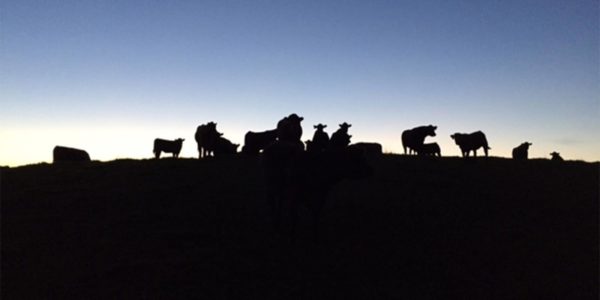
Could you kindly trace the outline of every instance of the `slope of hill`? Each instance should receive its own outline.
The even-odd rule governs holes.
[[[557,163],[546,160],[519,162],[496,158],[469,160],[455,158],[427,159],[390,155],[372,161],[376,174],[368,179],[342,182],[332,191],[322,217],[323,241],[315,245],[308,236],[309,215],[303,210],[298,241],[293,246],[271,230],[259,159],[246,158],[191,160],[126,160],[78,165],[34,165],[0,171],[2,243],[2,299],[43,298],[175,298],[188,297],[227,298],[256,297],[269,298],[377,298],[386,296],[411,299],[469,298],[518,298],[597,299],[598,266],[599,163],[574,162]]]

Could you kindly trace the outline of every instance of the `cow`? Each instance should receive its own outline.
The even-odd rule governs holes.
[[[84,150],[73,148],[61,146],[55,146],[53,150],[53,163],[72,162],[89,162],[90,158],[89,154]]]
[[[263,160],[267,190],[267,198],[272,211],[272,215],[275,228],[279,231],[284,213],[284,207],[289,207],[290,227],[290,238],[294,242],[299,205],[304,205],[311,213],[313,220],[313,239],[318,240],[318,227],[320,219],[320,214],[324,206],[327,195],[334,185],[344,179],[357,179],[364,178],[373,173],[360,149],[349,147],[337,150],[330,149],[320,152],[309,152],[299,150],[295,143],[281,141],[277,141],[265,149]]]
[[[463,157],[468,157],[470,151],[473,151],[475,157],[477,155],[477,149],[483,148],[486,158],[488,155],[488,150],[492,149],[488,145],[486,137],[484,133],[480,131],[478,131],[468,134],[458,133],[452,134],[451,137],[460,148]]]
[[[352,125],[345,122],[341,124],[339,124],[338,130],[332,134],[329,144],[329,148],[332,149],[342,149],[346,147],[350,144],[350,140],[352,136],[348,134],[348,130]]]
[[[429,125],[427,126],[421,126],[410,129],[403,131],[401,136],[404,152],[404,154],[412,154],[413,152],[417,153],[416,149],[425,143],[423,142],[427,136],[435,137],[436,135],[435,131],[437,128],[437,126]]]
[[[323,129],[327,127],[327,125],[319,124],[317,125],[313,125],[316,130],[313,136],[313,137],[312,141],[306,141],[307,151],[314,152],[319,152],[323,151],[328,148],[329,144],[329,136]]]
[[[214,148],[214,156],[216,157],[231,156],[236,154],[237,153],[237,149],[239,146],[239,144],[234,144],[229,140],[225,138],[221,137],[219,137],[215,143]]]
[[[277,123],[277,139],[280,141],[295,143],[299,147],[301,146],[304,150],[304,145],[301,140],[301,138],[303,131],[301,125],[303,118],[295,114],[291,114],[284,118]]]
[[[430,156],[428,155],[441,157],[441,151],[440,146],[436,143],[425,143],[419,146],[416,146],[415,151],[416,151],[418,155],[423,156]]]
[[[558,152],[554,152],[550,153],[551,156],[551,160],[554,161],[564,161],[564,160],[560,155]]]
[[[212,156],[214,150],[214,146],[218,138],[224,134],[218,132],[216,128],[217,124],[211,121],[206,124],[201,125],[197,127],[195,134],[195,139],[198,146],[199,158],[207,157]]]
[[[383,152],[382,144],[376,143],[359,142],[351,145],[350,146],[356,149],[360,149],[366,157],[370,158],[382,156]]]
[[[515,160],[527,160],[528,158],[528,150],[532,143],[526,142],[523,143],[517,147],[513,148],[512,153],[512,158]]]
[[[254,132],[250,131],[246,133],[244,140],[244,145],[242,148],[242,153],[249,155],[258,155],[260,151],[264,149],[271,144],[276,141],[278,129],[272,129],[274,130],[269,130],[261,132]]]
[[[161,152],[172,153],[174,158],[177,158],[181,150],[184,139],[180,138],[172,141],[158,138],[154,140],[154,146],[153,150],[156,159],[159,159]]]

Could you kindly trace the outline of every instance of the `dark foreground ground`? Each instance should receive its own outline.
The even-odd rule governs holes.
[[[410,157],[387,155],[373,162],[376,173],[370,179],[341,182],[332,192],[322,217],[323,241],[317,245],[309,238],[309,215],[303,210],[299,239],[294,246],[275,235],[271,229],[259,161],[254,159],[134,161],[130,160],[67,166],[36,165],[1,171],[1,299],[106,299],[203,298],[207,299],[246,298],[328,298],[481,299],[598,299],[599,213],[599,164],[576,162],[555,163],[545,160],[521,162],[495,158],[465,161],[457,158],[426,160]]]

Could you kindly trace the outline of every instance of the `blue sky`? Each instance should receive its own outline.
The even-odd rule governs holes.
[[[533,142],[529,156],[547,158],[550,151],[558,151],[567,159],[600,160],[599,19],[598,1],[142,1],[3,1],[0,5],[0,165],[19,165],[51,160],[51,149],[58,144],[86,149],[94,159],[150,158],[153,138],[186,138],[181,156],[192,157],[197,155],[193,134],[197,125],[217,121],[219,130],[236,143],[242,143],[245,131],[272,129],[280,118],[293,112],[305,117],[303,140],[312,138],[312,124],[327,123],[330,134],[344,120],[352,124],[353,141],[378,141],[389,152],[401,152],[401,130],[421,125],[438,124],[438,136],[428,141],[440,143],[443,155],[460,155],[449,135],[455,132],[485,131],[494,156],[509,156],[512,148],[525,141]]]

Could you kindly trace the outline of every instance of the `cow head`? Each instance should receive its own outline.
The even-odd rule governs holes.
[[[435,131],[437,128],[437,126],[429,125],[430,126],[426,126],[426,134],[429,136],[435,137],[436,135]]]
[[[294,121],[300,123],[303,119],[303,117],[301,117],[294,113],[295,114],[290,114],[287,118],[292,121]]]
[[[352,125],[345,122],[341,124],[339,124],[341,130],[348,132],[347,131]]]
[[[323,129],[327,127],[328,126],[320,123],[318,125],[314,125],[314,128],[318,130],[318,131],[322,131]]]
[[[525,142],[521,144],[521,147],[525,148],[523,149],[528,149],[530,145],[531,147],[532,143],[528,142]]]

